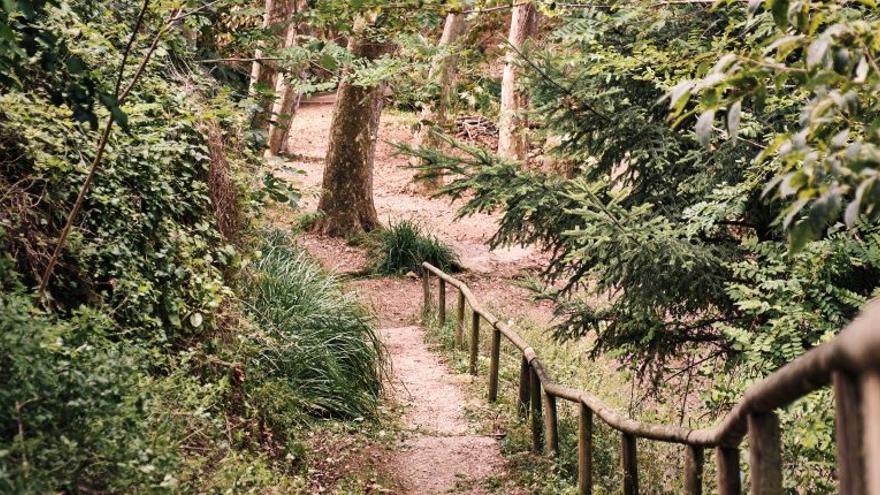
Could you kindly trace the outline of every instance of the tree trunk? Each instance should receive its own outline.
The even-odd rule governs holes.
[[[262,69],[262,63],[261,59],[263,55],[262,42],[260,42],[259,47],[255,50],[254,59],[255,59],[252,65],[250,77],[249,94],[253,97],[256,93],[258,83],[261,77]],[[261,26],[263,30],[268,29],[271,21],[272,13],[274,9],[274,0],[265,0],[265,10]]]
[[[344,80],[338,88],[331,126],[322,184],[323,191],[319,202],[318,211],[322,215],[312,228],[316,233],[341,237],[370,231],[379,226],[378,216],[373,201],[373,161],[381,111],[384,85],[366,87],[354,85]],[[349,50],[355,57],[375,60],[388,49],[387,45],[370,41],[357,34],[349,44]]]
[[[289,124],[299,100],[299,95],[294,93],[294,91],[287,82],[284,74],[279,72],[276,78],[274,95],[275,99],[271,109],[270,120],[268,126],[268,155],[275,156],[281,151],[288,136]],[[286,30],[285,39],[283,47],[287,49],[295,46],[297,33],[297,25],[291,21]],[[292,0],[290,11],[291,20],[298,12],[298,0]]]
[[[442,53],[435,58],[429,73],[429,80],[438,82],[440,91],[436,100],[431,104],[426,105],[420,116],[420,122],[416,142],[417,147],[432,147],[438,144],[431,131],[431,125],[444,126],[448,124],[448,111],[450,92],[456,69],[457,55],[454,51],[449,53]],[[466,30],[465,16],[460,13],[449,13],[446,18],[442,35],[438,44],[439,49],[443,49],[456,42],[457,38]],[[421,182],[426,192],[435,191],[442,183],[442,178],[438,176]],[[420,159],[414,159],[412,165],[420,165]]]
[[[265,94],[259,94],[262,88],[274,89],[276,84],[276,78],[279,74],[277,69],[277,65],[268,61],[260,61],[266,54],[264,49],[266,41],[264,41],[262,47],[256,50],[255,59],[257,59],[252,66],[249,93],[251,97],[257,99],[260,107],[252,119],[252,128],[257,129],[266,129],[269,122],[273,99]],[[265,0],[266,13],[263,20],[263,29],[268,30],[279,24],[288,20],[295,0]],[[269,46],[273,48],[282,45],[284,39],[280,37],[270,39]]]
[[[292,152],[290,146],[290,136],[291,126],[289,125],[283,129],[281,141],[281,147],[278,154],[287,155],[291,155]],[[291,115],[295,115],[298,111],[301,105],[303,95],[300,93],[296,93],[292,99],[292,108],[289,113]]]
[[[518,52],[522,50],[526,40],[535,33],[537,26],[537,12],[531,3],[515,6],[512,13],[511,23],[508,41],[513,48],[508,49],[502,81],[498,152],[503,157],[521,160],[526,160],[528,151],[528,143],[526,131],[527,122],[520,114],[522,109],[526,107],[526,96],[517,90],[517,77],[518,69],[515,62]]]

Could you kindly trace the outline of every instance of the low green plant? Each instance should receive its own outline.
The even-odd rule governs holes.
[[[37,309],[23,291],[0,292],[0,444],[0,493],[112,493],[157,492],[169,489],[175,478],[165,476],[177,462],[177,452],[172,437],[155,424],[151,415],[152,396],[144,363],[150,362],[150,355],[139,345],[126,345],[110,340],[111,320],[97,311],[83,307],[66,321]]]
[[[343,291],[337,278],[327,272],[315,261],[294,247],[283,233],[276,231],[265,236],[266,242],[261,258],[255,263],[250,280],[244,284],[244,299],[253,319],[260,327],[245,338],[255,350],[248,365],[248,393],[266,421],[277,431],[283,431],[302,424],[305,418],[291,413],[297,411],[320,417],[358,418],[374,415],[380,391],[383,362],[383,349],[373,327],[373,317],[353,296]]]
[[[370,250],[376,261],[373,268],[374,272],[384,275],[400,275],[409,272],[421,273],[421,262],[427,262],[445,271],[458,271],[460,267],[457,255],[452,248],[433,235],[425,233],[419,225],[409,220],[402,220],[387,227],[377,232],[375,242]]]

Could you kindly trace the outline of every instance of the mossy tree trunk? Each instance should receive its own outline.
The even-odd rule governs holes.
[[[508,41],[512,48],[508,48],[507,58],[502,77],[501,102],[499,125],[499,131],[498,154],[504,157],[521,160],[526,160],[528,152],[527,121],[521,116],[522,111],[527,105],[526,97],[517,87],[518,69],[516,65],[516,58],[523,47],[527,39],[535,34],[537,27],[537,11],[532,3],[526,3],[515,6],[512,15]]]
[[[448,111],[450,94],[456,71],[457,54],[452,51],[447,53],[442,53],[434,60],[429,75],[429,80],[436,81],[439,87],[439,93],[436,99],[425,106],[420,116],[420,122],[416,141],[416,145],[420,147],[433,147],[438,144],[431,131],[432,126],[443,126],[448,125]],[[465,15],[460,13],[451,13],[446,16],[443,32],[437,47],[441,49],[447,48],[456,41],[466,28]],[[442,183],[441,177],[437,176],[421,182],[426,192],[435,191]],[[415,159],[413,165],[419,165],[421,160]]]
[[[370,231],[379,226],[378,217],[373,200],[373,161],[383,98],[384,85],[365,87],[344,80],[338,88],[330,132],[329,141],[323,176],[323,189],[318,208],[321,216],[312,229],[316,232],[325,235],[342,237]],[[387,44],[373,42],[357,34],[349,43],[349,49],[355,57],[373,60],[378,58],[389,48]]]

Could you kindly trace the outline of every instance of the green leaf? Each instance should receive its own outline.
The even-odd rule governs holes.
[[[788,20],[789,0],[771,0],[771,10],[774,21],[778,27],[786,27],[788,24]]]
[[[338,66],[338,62],[336,58],[332,54],[328,53],[323,53],[319,61],[319,65],[323,68],[331,71],[336,69]]]
[[[713,108],[702,113],[698,119],[695,127],[695,131],[697,135],[697,138],[701,145],[706,146],[709,144],[711,137],[712,125],[714,121],[715,113]]]
[[[816,234],[813,230],[808,222],[804,221],[797,224],[791,229],[789,231],[789,241],[790,249],[793,253],[797,253],[801,251],[807,243],[815,239],[816,238]]]
[[[733,138],[737,136],[740,123],[741,111],[741,100],[738,100],[732,104],[728,110],[727,115],[727,127],[730,137]]]
[[[830,45],[830,40],[826,37],[822,37],[815,40],[808,46],[806,62],[808,68],[812,68],[822,63]]]
[[[190,317],[190,323],[193,327],[197,328],[201,326],[203,322],[203,317],[201,313],[198,312],[194,312]]]

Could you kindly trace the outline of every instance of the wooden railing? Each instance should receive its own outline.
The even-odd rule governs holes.
[[[570,401],[578,405],[578,488],[580,494],[590,494],[592,490],[593,421],[596,417],[621,434],[621,460],[625,495],[635,495],[639,492],[637,445],[639,439],[685,445],[684,491],[690,495],[702,494],[704,449],[714,447],[717,467],[717,492],[722,495],[741,494],[740,445],[747,434],[751,493],[755,495],[779,495],[783,494],[780,431],[779,421],[775,411],[816,390],[831,385],[835,396],[835,432],[837,447],[837,477],[840,494],[880,495],[880,301],[872,301],[854,321],[832,340],[811,350],[749,388],[736,406],[714,428],[694,430],[673,426],[643,423],[629,418],[608,406],[592,394],[555,383],[530,345],[511,329],[482,307],[465,283],[424,262],[423,283],[425,310],[432,308],[431,275],[439,280],[437,315],[442,327],[446,321],[446,284],[458,290],[454,339],[457,344],[463,344],[466,306],[471,308],[469,372],[477,375],[480,323],[484,319],[492,330],[488,384],[488,401],[496,402],[498,395],[501,336],[505,337],[521,354],[521,361],[517,407],[522,417],[530,419],[533,451],[540,452],[543,445],[551,456],[559,453],[557,399]]]

